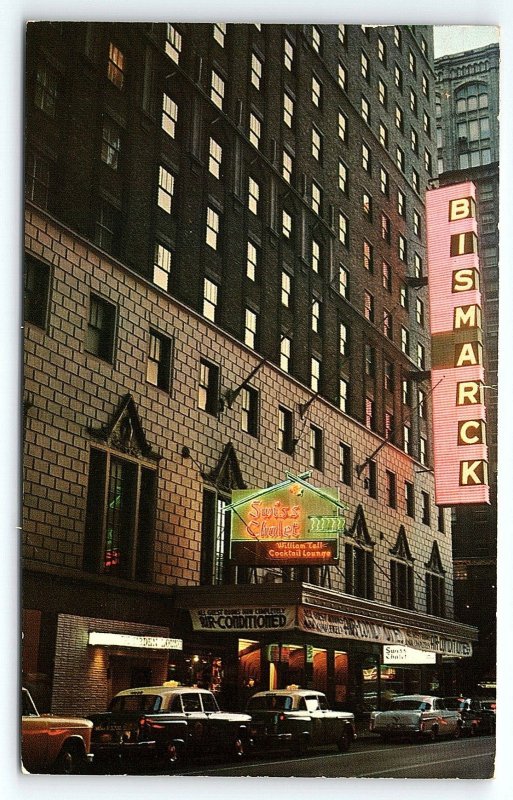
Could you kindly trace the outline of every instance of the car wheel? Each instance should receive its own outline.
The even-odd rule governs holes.
[[[80,746],[72,742],[64,744],[56,761],[54,767],[55,774],[80,774],[84,769],[86,762],[84,751]]]
[[[471,737],[475,737],[477,734],[477,727],[475,724],[471,724],[469,731],[469,736]]]
[[[171,741],[167,743],[166,748],[162,757],[162,761],[164,762],[165,766],[173,770],[175,769],[185,761],[183,746]]]
[[[453,735],[454,739],[458,739],[461,737],[462,731],[461,725],[458,723],[456,726],[455,730]]]
[[[430,730],[426,738],[426,741],[429,742],[433,743],[437,741],[438,737],[438,728],[434,725]]]
[[[306,736],[301,736],[296,739],[293,745],[292,750],[293,754],[298,757],[303,757],[307,754],[308,746],[308,742]]]
[[[346,728],[342,732],[340,737],[337,742],[338,749],[341,753],[345,753],[349,750],[351,743],[351,738],[350,731]]]
[[[234,741],[232,745],[231,751],[232,755],[235,760],[242,760],[245,755],[245,743],[241,737],[237,737]]]

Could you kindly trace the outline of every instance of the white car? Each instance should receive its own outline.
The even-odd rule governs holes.
[[[436,741],[439,736],[451,736],[458,739],[462,731],[462,723],[461,716],[457,710],[448,709],[443,698],[420,694],[396,696],[392,701],[390,709],[385,711],[376,711],[371,713],[370,731],[379,735],[385,740],[392,738],[426,739],[430,741]]]

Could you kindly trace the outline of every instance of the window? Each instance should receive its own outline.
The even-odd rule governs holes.
[[[259,395],[257,390],[248,386],[240,390],[241,406],[241,427],[244,432],[256,437],[258,434],[258,413]]]
[[[386,260],[382,260],[382,284],[385,289],[390,292],[392,291],[392,269],[390,264]]]
[[[340,60],[338,63],[338,83],[341,88],[345,91],[347,90],[347,70]]]
[[[256,54],[252,52],[251,61],[251,82],[254,87],[259,90],[260,88],[263,69],[263,65],[262,62]]]
[[[206,222],[206,243],[213,249],[217,251],[220,219],[218,212],[209,206],[207,207]]]
[[[370,126],[370,105],[367,99],[362,95],[361,102],[361,115],[364,121]]]
[[[111,42],[109,45],[109,51],[107,73],[108,78],[118,89],[122,89],[124,84],[125,59],[123,53]]]
[[[421,234],[421,217],[419,213],[414,208],[413,213],[413,230],[415,235],[420,238]]]
[[[412,169],[412,185],[414,189],[417,193],[420,193],[420,177],[418,173],[415,169]]]
[[[393,392],[395,388],[394,373],[394,364],[386,359],[384,361],[384,382],[385,390],[389,392]]]
[[[348,169],[345,163],[341,160],[339,160],[339,188],[343,193],[347,193],[348,189]]]
[[[439,532],[444,533],[445,533],[445,519],[444,508],[442,507],[438,507],[438,528]]]
[[[290,307],[291,299],[291,284],[292,282],[291,277],[288,272],[282,270],[281,291],[281,301],[282,305],[286,307]]]
[[[380,144],[384,147],[382,148],[388,149],[388,130],[384,124],[380,122],[379,127],[379,138]]]
[[[389,178],[388,174],[382,166],[380,169],[380,189],[382,193],[387,197],[389,193]]]
[[[281,406],[278,407],[278,446],[280,450],[286,453],[291,454],[294,448],[293,437],[293,418],[292,411]]]
[[[414,518],[415,514],[414,491],[414,484],[405,480],[404,488],[405,506],[405,511],[407,516]]]
[[[365,214],[372,220],[372,197],[365,191],[362,196],[362,209]]]
[[[429,93],[430,95],[429,86],[429,82],[427,76],[423,72],[422,77],[422,92],[424,96],[428,99],[429,99]]]
[[[256,245],[252,242],[248,240],[247,247],[246,274],[250,280],[255,281],[259,271],[259,250]]]
[[[387,87],[385,83],[379,78],[378,85],[378,95],[379,101],[384,108],[387,109]]]
[[[393,413],[388,410],[385,414],[385,427],[384,431],[385,435],[385,439],[388,441],[394,441],[395,437],[395,422]]]
[[[159,166],[159,180],[157,202],[159,207],[169,214],[171,213],[175,179],[173,174],[162,166]]]
[[[87,571],[146,581],[152,580],[153,554],[153,534],[155,507],[156,471],[139,463],[126,460],[112,453],[91,447],[90,453],[84,551],[84,567]]]
[[[292,128],[293,124],[294,110],[294,101],[292,97],[286,92],[284,92],[283,109],[283,121],[287,127]]]
[[[310,429],[309,461],[310,468],[311,467],[318,470],[322,470],[323,466],[323,438],[321,429],[311,424]]]
[[[28,255],[25,257],[24,270],[24,320],[33,324],[42,329],[46,328],[50,282],[50,267],[46,264]]]
[[[147,382],[166,391],[170,391],[171,365],[171,353],[172,347],[170,338],[154,330],[150,330],[146,378]]]
[[[248,182],[248,207],[251,212],[256,215],[258,214],[258,206],[260,195],[260,187],[257,181],[249,175]]]
[[[403,263],[407,263],[407,242],[405,238],[402,234],[398,234],[398,257]]]
[[[347,380],[340,378],[339,381],[339,407],[342,412],[347,412],[348,394],[348,390],[349,386]]]
[[[286,68],[290,71],[292,71],[293,64],[294,58],[294,47],[288,38],[284,38],[284,64]]]
[[[432,174],[432,160],[431,153],[426,149],[425,148],[424,155],[424,164],[425,170],[428,174],[430,177]]]
[[[405,194],[400,190],[398,190],[397,195],[397,209],[400,216],[405,217],[406,211],[406,201]]]
[[[316,239],[312,238],[311,251],[311,264],[312,270],[316,273],[320,273],[321,252],[321,248],[319,243]]]
[[[315,393],[319,392],[320,387],[321,367],[321,363],[319,359],[312,357],[311,360],[311,364],[310,387]]]
[[[396,474],[386,469],[386,484],[387,500],[388,506],[395,509],[397,507],[396,486]]]
[[[408,289],[406,285],[407,284],[402,284],[400,288],[400,304],[403,308],[408,309],[409,304],[408,299]]]
[[[409,331],[403,326],[401,326],[401,349],[404,354],[409,355],[410,345]]]
[[[95,294],[90,294],[89,315],[85,346],[86,351],[104,360],[112,363],[113,359],[115,325],[116,323],[116,308],[114,305]]]
[[[251,143],[257,148],[259,147],[261,135],[261,121],[255,114],[251,112],[249,119],[249,138]]]
[[[402,92],[403,86],[403,74],[401,68],[395,63],[394,70],[394,81],[395,85],[400,92]]]
[[[211,88],[210,97],[212,101],[219,109],[223,110],[223,105],[225,90],[225,83],[222,77],[214,70],[211,71]]]
[[[312,103],[318,108],[320,108],[322,103],[322,86],[319,80],[318,80],[315,75],[312,76],[311,91],[311,95]]]
[[[423,114],[423,130],[425,134],[429,137],[431,136],[431,128],[430,117],[426,111],[424,111]]]
[[[416,75],[416,58],[414,54],[410,48],[408,56],[408,64],[410,72],[414,75]]]
[[[171,138],[175,138],[177,121],[178,119],[178,105],[170,96],[164,93],[163,95],[162,116],[162,128]]]
[[[311,306],[311,325],[312,331],[318,333],[320,328],[321,306],[319,300],[313,299]]]
[[[400,50],[402,49],[402,34],[400,29],[398,26],[394,26],[394,43],[396,47]]]
[[[393,340],[393,320],[391,312],[384,308],[383,313],[383,330],[384,334],[388,339]]]
[[[402,400],[403,404],[411,407],[412,401],[411,382],[407,380],[402,380]]]
[[[201,543],[200,581],[201,585],[221,585],[229,580],[230,515],[225,512],[225,506],[229,503],[229,499],[215,491],[205,490],[203,494],[203,505]],[[194,709],[192,704],[186,707]],[[199,709],[199,695],[197,699]],[[191,699],[195,699],[193,694]]]
[[[426,572],[426,613],[441,617],[445,617],[445,581],[444,574],[435,574],[431,572]]]
[[[257,314],[249,308],[245,308],[244,342],[247,346],[253,349],[255,349],[257,328]]]
[[[424,304],[422,300],[417,297],[416,300],[416,320],[419,325],[424,326]]]
[[[322,43],[322,35],[320,30],[318,26],[314,25],[312,27],[312,46],[315,51],[319,54],[321,53]]]
[[[418,136],[416,131],[412,128],[410,134],[411,148],[413,152],[417,155],[418,155]]]
[[[377,38],[377,52],[379,61],[386,67],[387,60],[387,56],[386,45],[382,38],[379,35]]]
[[[364,485],[367,490],[368,496],[377,499],[377,466],[375,461],[371,459],[368,464],[367,476],[364,482]]]
[[[400,106],[396,105],[395,108],[395,124],[398,129],[399,129],[402,133],[404,129],[403,112]]]
[[[426,366],[425,361],[425,348],[421,343],[417,343],[417,365],[420,370],[425,370]]]
[[[429,493],[423,491],[421,494],[422,500],[422,520],[423,524],[430,525],[430,498]]]
[[[159,243],[157,243],[155,249],[153,271],[153,282],[158,286],[166,291],[169,289],[169,277],[171,269],[171,261],[172,255],[171,250]]]
[[[288,239],[290,239],[292,234],[292,218],[287,210],[283,209],[282,214],[282,234]]]
[[[366,143],[362,142],[362,167],[367,173],[371,174],[371,152],[369,148]]]
[[[339,323],[339,350],[340,354],[346,356],[348,353],[348,326],[344,323]]]
[[[120,150],[121,146],[121,136],[119,127],[113,121],[106,119],[103,125],[102,136],[101,157],[102,161],[114,170],[117,170]]]
[[[213,35],[216,42],[222,47],[224,47],[225,41],[226,31],[226,27],[227,29],[226,23],[215,23],[213,26]]]
[[[410,427],[407,425],[403,425],[403,450],[406,454],[411,455],[411,448]]]
[[[25,187],[27,199],[46,209],[48,206],[50,187],[51,169],[50,161],[38,153],[32,152],[27,152],[27,163],[25,177]]]
[[[215,416],[218,412],[219,408],[219,367],[201,358],[200,365],[200,371],[198,393],[198,405],[199,409]]]
[[[365,372],[367,376],[374,378],[376,373],[376,352],[374,347],[366,343],[365,348]]]
[[[370,64],[369,59],[365,52],[362,51],[361,54],[360,64],[361,68],[361,73],[364,79],[368,82],[370,82]]]
[[[372,600],[374,596],[374,562],[372,545],[363,514],[358,519],[352,541],[346,541],[345,548],[345,593]]]
[[[381,216],[381,238],[388,243],[390,243],[391,237],[391,223],[389,218],[386,214],[382,213]]]
[[[396,163],[398,168],[403,172],[405,171],[405,158],[404,153],[401,148],[398,145],[396,148]]]
[[[314,181],[312,181],[312,193],[311,200],[312,210],[317,214],[321,214],[322,202],[322,191],[319,185]]]
[[[341,296],[347,299],[349,296],[349,273],[347,269],[341,265],[339,265],[339,276],[338,289]]]
[[[221,174],[222,158],[222,147],[214,138],[210,137],[209,142],[209,159],[208,168],[210,173],[219,180]]]
[[[55,118],[57,104],[58,90],[58,84],[57,73],[46,64],[39,64],[36,73],[36,84],[34,101],[36,106],[51,118]]]
[[[282,336],[280,342],[280,367],[283,371],[288,373],[290,372],[291,352],[291,339],[286,336]]]
[[[322,136],[315,126],[313,125],[311,135],[311,151],[312,155],[317,161],[321,161],[322,155]]]
[[[363,265],[366,270],[372,273],[373,271],[373,249],[371,244],[367,240],[363,240]]]
[[[365,401],[365,425],[371,430],[376,430],[376,425],[375,402],[372,398],[367,397]]]
[[[165,52],[174,62],[178,64],[182,47],[182,38],[176,27],[169,23],[167,25],[167,33],[165,47]]]
[[[427,414],[426,393],[422,389],[418,389],[418,408],[419,418],[423,419],[427,419]]]
[[[207,278],[204,279],[203,300],[203,315],[208,319],[215,322],[218,299],[218,285]]]
[[[339,240],[343,245],[348,246],[348,238],[349,222],[347,217],[343,212],[339,212]]]
[[[390,563],[391,575],[391,604],[397,607],[410,609],[414,609],[414,577],[412,564],[392,560]]]
[[[346,45],[346,25],[342,24],[338,24],[338,38],[342,45]]]
[[[351,449],[346,443],[339,443],[339,478],[340,482],[351,486]]]
[[[347,117],[344,113],[339,111],[338,116],[338,135],[341,141],[345,142],[347,137],[348,121]]]
[[[422,465],[425,466],[427,465],[427,442],[426,437],[420,436],[419,443],[419,460]]]
[[[367,320],[374,323],[374,298],[372,294],[365,290],[364,295],[364,313]]]
[[[410,90],[410,108],[412,112],[416,117],[417,115],[417,96],[415,92],[411,89]]]
[[[109,252],[114,253],[118,243],[119,225],[119,211],[101,197],[96,207],[95,243],[101,248]]]

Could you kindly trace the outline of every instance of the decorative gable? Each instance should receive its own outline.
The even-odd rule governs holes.
[[[375,545],[369,534],[363,508],[361,504],[357,508],[352,526],[349,532],[350,532],[353,539],[362,546],[371,547]]]
[[[433,572],[441,575],[445,574],[445,570],[443,569],[442,562],[438,545],[436,541],[434,541],[429,562],[425,565],[427,569]]]
[[[204,476],[206,480],[212,483],[219,489],[229,491],[236,489],[246,489],[247,485],[244,481],[234,446],[232,442],[228,442],[218,462],[212,471]]]
[[[122,399],[117,409],[111,418],[107,425],[97,428],[90,426],[86,428],[91,436],[116,450],[137,457],[142,457],[156,461],[162,457],[153,451],[146,439],[137,411],[135,403],[131,394],[126,394]]]
[[[409,562],[413,562],[413,558],[409,547],[404,526],[401,525],[395,546],[390,552],[391,555],[398,559]]]

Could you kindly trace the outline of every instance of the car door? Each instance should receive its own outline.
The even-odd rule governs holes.
[[[310,741],[313,746],[321,743],[325,740],[326,720],[324,710],[320,707],[318,695],[310,695],[305,696],[305,700],[310,719]]]
[[[25,769],[29,771],[40,771],[46,768],[48,764],[49,739],[48,722],[48,718],[40,717],[27,691],[23,690],[22,695],[22,762]]]
[[[443,699],[439,698],[433,701],[433,707],[435,711],[439,725],[439,735],[447,735],[451,734],[455,731],[458,719],[458,712],[454,711],[448,710]]]
[[[337,742],[339,739],[342,732],[343,723],[336,711],[331,710],[328,705],[327,699],[324,695],[320,695],[318,698],[320,708],[323,714],[324,721],[323,740],[326,744]]]
[[[187,724],[187,746],[188,750],[200,753],[204,750],[207,737],[207,718],[202,706],[199,692],[190,691],[182,694],[181,697],[185,716]]]

